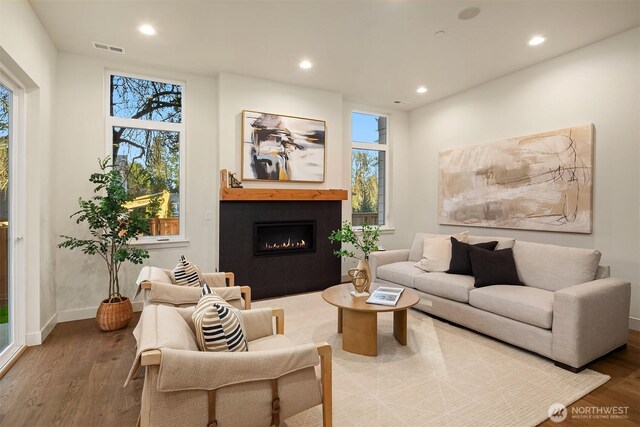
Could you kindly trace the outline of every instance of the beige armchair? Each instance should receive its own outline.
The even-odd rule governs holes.
[[[322,405],[323,427],[332,426],[332,351],[328,343],[296,345],[284,335],[284,310],[265,308],[241,311],[249,352],[202,352],[198,350],[191,320],[194,307],[178,308],[160,305],[147,305],[134,332],[137,342],[136,357],[125,386],[142,365],[146,369],[141,401],[141,410],[138,426],[200,426],[223,427],[232,426],[261,427],[278,424],[283,420],[318,405]],[[275,334],[273,324],[275,318]]]
[[[144,305],[153,304],[168,305],[178,307],[186,307],[196,305],[200,297],[200,288],[196,287],[176,285],[172,270],[150,266],[144,266],[141,271],[136,281],[137,289],[135,296],[143,294]],[[251,288],[247,286],[235,286],[234,274],[230,272],[222,272],[220,273],[201,273],[202,278],[210,287],[215,288],[215,292],[236,308],[243,310],[251,309]]]

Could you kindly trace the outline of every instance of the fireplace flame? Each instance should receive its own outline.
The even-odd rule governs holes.
[[[279,243],[272,243],[266,242],[265,245],[265,249],[279,249],[300,248],[304,248],[306,244],[305,240],[302,239],[298,241],[294,241],[292,242],[290,238],[287,241]]]

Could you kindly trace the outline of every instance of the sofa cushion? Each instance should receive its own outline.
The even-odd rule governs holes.
[[[526,285],[551,291],[555,291],[578,284],[594,280],[596,275],[601,256],[599,251],[592,249],[576,248],[522,241],[517,240],[513,249],[514,257],[520,280]]]
[[[473,272],[475,279],[475,287],[480,287],[500,284],[513,285],[521,285],[517,272],[511,248],[493,251],[480,248],[472,245],[469,249],[469,254]]]
[[[291,341],[291,339],[284,335],[278,334],[274,334],[254,340],[250,341],[249,344],[250,352],[258,351],[273,350],[279,350],[287,348],[295,347],[297,345]]]
[[[426,274],[424,271],[416,267],[414,262],[406,261],[383,265],[377,268],[376,274],[378,278],[391,282],[410,287],[414,287],[414,278],[421,275]]]
[[[418,276],[414,280],[414,288],[423,292],[453,300],[466,303],[469,301],[469,291],[474,288],[474,278],[469,276],[434,272]]]
[[[451,237],[451,258],[449,268],[446,272],[450,274],[456,274],[473,276],[473,273],[469,253],[471,245],[467,243],[458,241],[455,237]],[[475,244],[473,246],[492,251],[494,250],[498,243],[497,241],[491,241],[487,242],[483,242]]]
[[[458,241],[467,242],[468,232],[463,232],[450,236],[428,236],[424,238],[423,245],[423,255],[421,260],[416,263],[416,267],[429,272],[445,272],[449,268],[452,252],[452,247],[451,238],[455,237]]]
[[[421,260],[423,255],[423,246],[425,237],[432,237],[443,236],[445,235],[426,233],[422,232],[418,232],[415,236],[412,245],[410,249],[408,260],[409,261],[417,262]]]
[[[553,292],[531,287],[524,286],[502,285],[495,285],[471,290],[469,293],[469,304],[474,307],[535,326],[546,329],[550,329],[552,325],[554,294]]]
[[[498,245],[493,249],[498,250],[510,248],[514,248],[513,247],[515,243],[515,238],[501,237],[480,236],[474,235],[468,235],[468,243],[474,245],[479,243],[483,243],[493,241],[498,241]]]

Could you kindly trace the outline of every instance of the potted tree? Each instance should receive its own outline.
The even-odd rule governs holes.
[[[335,255],[341,257],[349,257],[359,259],[357,267],[349,270],[349,275],[353,277],[353,283],[358,293],[364,293],[368,292],[371,282],[372,274],[368,262],[368,258],[370,253],[378,249],[377,243],[380,235],[380,226],[363,225],[356,233],[350,222],[344,221],[340,229],[332,231],[329,237],[330,242],[338,242],[350,244],[357,250],[361,252],[362,256],[357,257],[354,251],[343,248],[333,251]]]
[[[89,181],[95,185],[94,196],[90,199],[78,198],[80,209],[69,217],[75,218],[76,224],[87,223],[91,238],[79,238],[62,235],[63,241],[57,246],[60,248],[81,249],[83,253],[90,255],[99,255],[105,262],[108,274],[108,296],[101,303],[97,311],[96,320],[100,330],[107,331],[121,329],[127,325],[131,319],[133,310],[130,299],[120,294],[119,272],[123,262],[128,261],[140,265],[149,255],[145,249],[130,246],[130,242],[137,239],[141,233],[148,233],[148,221],[145,212],[127,209],[124,204],[134,199],[127,193],[121,174],[110,162],[109,157],[98,161],[100,172],[91,174]]]

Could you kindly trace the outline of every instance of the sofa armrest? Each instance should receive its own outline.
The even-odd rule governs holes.
[[[152,282],[156,282],[168,284],[173,284],[172,278],[167,272],[166,270],[157,267],[149,266],[144,266],[141,270],[136,280],[136,292],[134,298],[138,296],[144,287],[144,285]]]
[[[369,265],[373,276],[372,280],[377,279],[377,268],[383,265],[389,264],[397,262],[407,261],[409,256],[409,249],[400,249],[398,250],[391,250],[374,252],[369,255]]]
[[[588,363],[625,344],[628,339],[628,324],[630,305],[630,283],[619,279],[611,278],[606,278],[568,287],[555,292],[553,311],[552,342],[552,356],[555,361],[568,365],[574,368],[581,368]]]
[[[284,330],[284,310],[280,308],[258,308],[251,310],[245,310],[240,312],[244,327],[247,341],[252,341],[261,338],[269,336],[274,334],[273,319],[276,318],[276,325],[275,334],[283,334]]]

